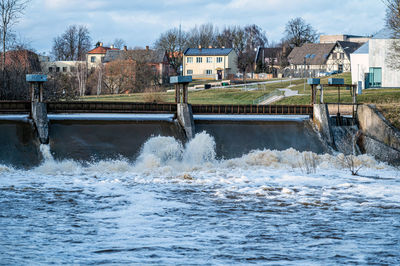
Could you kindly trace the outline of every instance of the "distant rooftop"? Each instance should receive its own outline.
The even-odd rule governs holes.
[[[376,34],[374,35],[372,39],[396,39],[395,34],[395,33],[392,29],[388,28],[384,28]]]
[[[185,56],[225,56],[229,54],[234,49],[230,48],[188,48],[184,53]]]
[[[120,49],[107,47],[99,46],[95,48],[88,52],[88,54],[106,54],[108,50],[118,50]]]
[[[369,54],[369,42],[367,42],[354,52],[353,54]]]

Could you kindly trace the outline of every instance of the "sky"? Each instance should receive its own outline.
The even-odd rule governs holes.
[[[385,7],[381,0],[215,0],[111,0],[31,0],[24,14],[14,28],[19,38],[29,43],[32,48],[38,52],[49,54],[51,50],[53,39],[64,32],[69,25],[77,24],[87,26],[90,31],[93,43],[100,41],[110,45],[117,38],[123,39],[129,47],[152,46],[161,33],[171,28],[181,25],[183,30],[188,30],[196,25],[211,23],[220,28],[231,25],[242,25],[255,24],[264,29],[269,41],[279,41],[283,36],[286,23],[292,18],[301,17],[321,34],[339,34],[370,35],[375,33],[384,27]]]

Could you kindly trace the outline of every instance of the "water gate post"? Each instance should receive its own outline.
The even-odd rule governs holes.
[[[43,101],[43,85],[47,80],[47,75],[35,74],[26,75],[26,81],[30,84],[31,106],[31,118],[33,119],[39,138],[40,142],[43,144],[48,144],[49,140],[49,131],[47,111],[47,105]]]
[[[187,138],[190,139],[194,137],[195,131],[193,115],[191,106],[188,102],[188,85],[192,80],[192,76],[175,76],[170,78],[170,83],[175,85],[175,101],[177,105],[177,115],[178,121],[181,126],[185,132]]]

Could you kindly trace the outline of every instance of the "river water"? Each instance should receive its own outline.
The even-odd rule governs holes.
[[[9,165],[0,165],[0,265],[50,264],[125,264],[194,265],[271,264],[275,265],[400,264],[400,170],[363,155],[352,159],[359,171],[359,176],[353,176],[345,163],[343,155],[321,155],[289,149],[284,151],[256,150],[234,159],[216,159],[215,140],[204,132],[199,134],[185,146],[172,137],[152,137],[145,143],[138,158],[132,162],[124,159],[102,160],[93,163],[54,159],[48,146],[41,146],[41,152],[45,159],[43,163],[28,170],[15,168]]]

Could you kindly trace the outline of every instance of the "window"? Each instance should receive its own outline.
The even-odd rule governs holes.
[[[63,72],[67,72],[67,67],[63,67]]]
[[[193,70],[187,70],[187,75],[192,75],[193,74]]]
[[[216,62],[218,63],[222,63],[223,59],[222,57],[217,57]]]
[[[378,88],[382,86],[382,68],[371,67],[368,75],[367,78],[368,79],[366,83],[370,84],[369,85],[369,88]]]
[[[60,67],[56,67],[56,72],[60,72]]]
[[[96,57],[94,56],[91,57],[91,61],[93,64],[96,60]]]
[[[207,61],[206,59],[207,63],[212,63],[213,62],[212,57],[207,57]]]
[[[212,75],[212,70],[206,70],[206,75]]]
[[[50,73],[53,72],[53,67],[49,67],[49,71]]]
[[[197,57],[196,60],[197,63],[202,63],[202,57]]]
[[[193,63],[193,57],[187,57],[187,63]]]
[[[344,59],[344,53],[341,53],[340,55],[340,59]]]
[[[76,70],[76,67],[70,67],[70,71],[73,72],[77,71]]]

